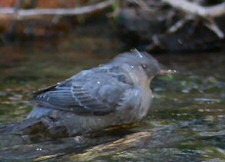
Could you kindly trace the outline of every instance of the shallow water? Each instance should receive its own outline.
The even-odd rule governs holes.
[[[175,69],[179,72],[176,75],[159,77],[154,80],[152,86],[154,94],[154,98],[151,111],[146,119],[135,128],[128,130],[118,130],[111,133],[106,132],[99,135],[88,136],[83,139],[75,138],[68,138],[57,140],[32,142],[18,136],[8,135],[0,135],[0,161],[28,161],[32,159],[38,161],[139,161],[162,161],[185,162],[212,161],[219,162],[225,161],[225,70],[225,57],[224,52],[211,52],[213,53],[191,54],[167,54],[153,55],[167,68]],[[104,63],[118,53],[118,42],[114,39],[109,39],[110,35],[102,35],[97,38],[95,34],[87,34],[72,36],[67,36],[66,40],[58,40],[53,45],[46,42],[26,43],[22,45],[16,45],[12,46],[6,45],[0,48],[0,117],[0,123],[3,125],[14,122],[21,121],[32,108],[28,101],[30,96],[31,92],[39,88],[44,87],[65,79],[78,71]]]

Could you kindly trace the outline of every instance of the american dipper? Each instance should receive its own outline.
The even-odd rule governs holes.
[[[169,73],[172,71],[162,71],[157,60],[150,55],[144,52],[139,52],[137,49],[132,51],[123,53],[117,56],[108,63],[88,70],[84,70],[64,81],[50,87],[35,92],[32,100],[34,104],[34,108],[28,115],[26,120],[15,127],[14,126],[12,132],[23,131],[30,133],[38,131],[38,127],[51,134],[55,134],[65,132],[70,136],[83,133],[119,125],[127,124],[141,121],[147,114],[149,110],[152,98],[152,93],[150,87],[151,80],[158,74]]]

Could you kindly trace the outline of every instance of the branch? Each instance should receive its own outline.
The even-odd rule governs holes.
[[[81,15],[90,13],[94,12],[98,10],[102,10],[112,5],[114,1],[112,0],[105,0],[107,1],[100,2],[96,4],[82,7],[70,9],[32,9],[18,9],[16,13],[14,8],[0,8],[0,14],[2,14],[8,16],[12,18],[20,19],[28,17],[36,16],[53,15]]]
[[[179,9],[190,14],[193,14],[202,17],[218,17],[224,15],[225,15],[225,2],[222,3],[214,6],[208,7],[204,7],[199,5],[195,3],[184,0],[162,0],[163,2],[168,4],[175,8]]]
[[[187,14],[192,15],[198,16],[204,19],[205,20],[204,24],[212,31],[221,39],[225,38],[224,37],[224,33],[223,32],[217,25],[214,21],[213,18],[225,15],[225,2],[222,3],[214,6],[209,7],[205,7],[201,6],[198,4],[184,0],[162,0],[163,2],[168,4],[187,13]],[[185,21],[186,20],[183,20],[179,21],[167,31],[172,32],[174,32],[175,31],[184,25]]]

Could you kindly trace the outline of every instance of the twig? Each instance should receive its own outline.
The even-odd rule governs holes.
[[[166,31],[169,33],[173,33],[177,31],[178,30],[183,27],[183,25],[189,20],[187,19],[182,19],[178,21]]]
[[[20,8],[23,2],[23,0],[16,0],[15,7],[14,8],[14,12],[17,13],[17,12]]]
[[[199,5],[195,3],[190,2],[185,0],[162,0],[163,2],[168,4],[175,8],[179,9],[190,14],[199,15],[197,16],[206,17],[218,17],[224,15],[225,15],[225,2],[222,3],[214,6],[208,7],[204,7]]]
[[[169,33],[174,33],[184,26],[189,20],[193,20],[193,16],[191,15],[187,15],[184,17],[185,18],[178,21],[166,31]]]
[[[205,26],[207,27],[212,31],[221,39],[225,38],[224,37],[224,33],[223,32],[217,25],[213,19],[208,19],[208,21],[206,21]]]
[[[112,5],[113,4],[113,0],[105,0],[107,1],[100,2],[96,4],[82,7],[70,9],[62,9],[64,8],[56,9],[19,9],[15,14],[15,9],[13,8],[0,8],[0,14],[2,14],[16,19],[17,18],[21,19],[23,18],[35,16],[54,15],[82,15],[94,12],[98,10],[101,10],[106,8]]]
[[[149,7],[146,3],[145,1],[141,0],[137,0],[137,2],[136,2],[143,10],[150,11],[150,12],[155,11]]]
[[[142,9],[146,11],[152,12],[155,10],[151,8],[146,4],[147,3],[143,0],[127,0],[129,3],[129,1],[136,4]]]

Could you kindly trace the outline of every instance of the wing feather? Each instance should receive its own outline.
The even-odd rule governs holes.
[[[101,72],[96,75],[96,71],[90,70],[86,70],[84,74],[80,73],[65,81],[38,91],[34,93],[34,97],[33,99],[36,104],[44,108],[57,109],[65,111],[71,111],[77,114],[84,115],[104,115],[116,110],[115,106],[118,99],[122,94],[126,86],[123,85],[127,84],[125,82],[126,75],[117,73],[118,69],[116,69],[117,71],[113,73],[113,75],[102,73]],[[114,93],[112,98],[109,95],[111,92]],[[105,86],[99,85],[99,80]],[[101,90],[102,96],[97,95]]]

